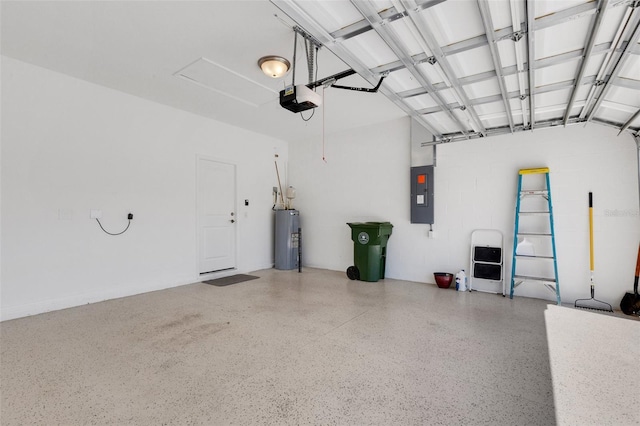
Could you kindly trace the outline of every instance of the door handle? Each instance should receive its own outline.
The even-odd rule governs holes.
[[[231,223],[235,223],[235,220],[231,219],[230,221]]]

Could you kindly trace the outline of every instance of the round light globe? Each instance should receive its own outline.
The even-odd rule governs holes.
[[[266,56],[261,58],[258,62],[259,66],[266,75],[273,78],[279,78],[284,76],[288,71],[290,67],[290,64],[288,60],[282,57],[276,56]]]

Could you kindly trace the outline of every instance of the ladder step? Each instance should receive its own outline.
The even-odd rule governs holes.
[[[521,236],[552,236],[552,234],[550,233],[534,233],[528,232],[530,233],[519,233],[516,235]]]
[[[519,212],[520,215],[541,215],[548,214],[551,212],[547,211],[527,211],[525,212]]]
[[[553,256],[549,256],[531,255],[519,255],[517,253],[515,257],[519,259],[554,259],[554,257]]]
[[[548,167],[543,167],[541,168],[536,168],[520,169],[519,172],[520,175],[527,174],[542,174],[549,173],[549,171],[550,171]]]
[[[548,195],[548,190],[521,190],[520,195]]]
[[[556,283],[556,279],[554,278],[549,278],[532,276],[522,275],[515,275],[513,280],[530,281],[536,281],[541,282]]]

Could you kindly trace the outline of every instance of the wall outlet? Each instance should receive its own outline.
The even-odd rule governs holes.
[[[91,211],[90,209],[90,218],[93,219],[98,219],[102,218],[102,211],[100,210],[96,210],[92,209]]]

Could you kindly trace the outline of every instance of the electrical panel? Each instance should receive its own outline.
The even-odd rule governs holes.
[[[434,224],[434,166],[411,167],[411,223],[430,224]]]

